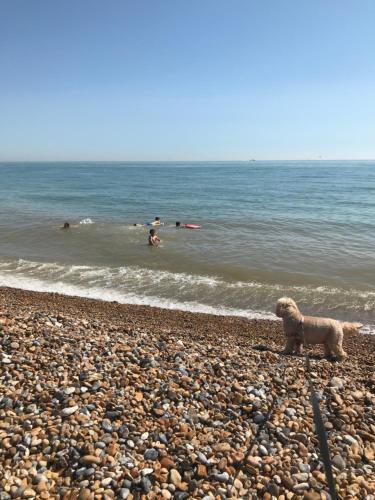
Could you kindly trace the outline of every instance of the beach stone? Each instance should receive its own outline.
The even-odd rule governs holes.
[[[176,491],[173,498],[177,500],[184,500],[188,498],[189,496],[190,495],[186,492]]]
[[[304,483],[299,483],[294,485],[293,488],[294,491],[299,491],[309,489],[310,486],[309,485],[307,482],[302,482]]]
[[[144,456],[145,460],[147,460],[154,461],[158,459],[159,453],[155,448],[150,448],[145,451]]]
[[[64,393],[68,395],[73,394],[75,391],[75,387],[67,387],[64,389]]]
[[[146,476],[152,474],[154,471],[154,469],[150,468],[145,468],[141,470],[141,474],[142,476]]]
[[[330,385],[333,387],[341,390],[344,389],[344,380],[338,377],[332,377],[332,379],[330,381]]]
[[[302,483],[307,481],[309,476],[309,474],[307,473],[295,473],[297,474],[293,474],[293,479],[297,481],[298,483]]]
[[[285,414],[290,417],[291,417],[295,416],[296,412],[297,411],[293,408],[292,408],[289,407],[285,409]]]
[[[288,476],[284,474],[280,474],[280,478],[283,485],[289,490],[293,490],[294,484],[293,480]]]
[[[169,479],[170,481],[173,485],[178,487],[181,482],[181,476],[179,472],[175,469],[171,469],[169,472]]]
[[[108,421],[104,420],[102,422],[102,427],[107,433],[111,433],[113,432],[113,428],[111,424]]]
[[[30,488],[27,488],[23,491],[22,496],[24,498],[32,498],[36,497],[37,494],[36,491]]]
[[[92,492],[87,488],[82,488],[78,496],[78,500],[93,500],[94,496]]]
[[[267,488],[269,493],[273,496],[277,498],[279,497],[279,488],[274,482],[270,482]]]
[[[101,459],[99,457],[92,455],[86,455],[82,457],[81,456],[80,462],[87,465],[94,464],[99,464],[101,463]]]
[[[161,467],[169,470],[175,467],[175,463],[169,456],[165,456],[160,459],[160,461]]]
[[[166,489],[162,489],[161,492],[162,498],[168,500],[172,498],[172,494]]]
[[[344,442],[350,445],[354,445],[352,444],[358,445],[358,443],[356,439],[355,439],[351,436],[347,434],[348,435],[344,435],[343,438]]]
[[[207,470],[206,466],[202,464],[198,464],[197,469],[197,477],[202,478],[206,478],[208,474],[207,475]]]
[[[346,467],[346,463],[342,456],[337,454],[332,459],[332,464],[340,470],[344,470]]]
[[[214,450],[218,452],[223,452],[230,451],[231,449],[231,447],[229,443],[219,443],[215,445],[214,446]]]
[[[152,484],[150,480],[147,476],[143,476],[140,482],[140,485],[142,489],[146,494],[150,492],[152,488]]]
[[[213,479],[218,481],[220,482],[224,482],[224,483],[228,482],[229,478],[229,474],[227,472],[223,472],[219,474],[214,474],[212,475]]]
[[[259,451],[261,454],[262,455],[268,455],[268,451],[266,447],[262,445],[259,446]]]
[[[61,416],[64,417],[70,416],[78,410],[78,406],[73,406],[64,408],[61,412]]]
[[[321,495],[318,493],[314,491],[307,491],[309,492],[305,492],[303,496],[303,500],[321,500]],[[329,497],[327,495],[327,500],[328,500]]]
[[[306,473],[310,473],[310,465],[308,464],[303,463],[299,463],[298,466],[300,471]]]
[[[200,461],[205,465],[210,465],[207,458],[205,454],[199,451],[198,450],[197,456]]]
[[[118,493],[118,496],[119,498],[124,500],[128,498],[130,494],[130,490],[126,488],[121,488]]]

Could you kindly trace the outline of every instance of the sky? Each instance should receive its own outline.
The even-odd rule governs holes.
[[[60,2],[48,0],[0,0],[0,161],[35,160],[120,160],[136,161],[286,159],[375,159],[375,0],[65,0]]]

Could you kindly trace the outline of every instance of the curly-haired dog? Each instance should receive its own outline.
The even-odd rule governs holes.
[[[307,344],[323,344],[325,349],[326,356],[336,355],[340,360],[347,356],[342,347],[344,333],[355,332],[364,325],[357,323],[341,322],[335,319],[307,316],[303,316],[299,310],[295,302],[290,298],[284,297],[277,300],[276,311],[276,315],[283,319],[284,332],[287,338],[286,344],[284,350],[284,354],[300,353],[302,348],[303,340],[302,333]]]

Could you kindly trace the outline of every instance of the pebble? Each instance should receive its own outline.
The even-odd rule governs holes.
[[[82,457],[81,456],[80,462],[84,464],[100,464],[101,461],[99,457],[92,455],[86,455]]]
[[[225,472],[218,474],[214,474],[212,475],[213,479],[218,481],[220,482],[224,482],[224,483],[228,482],[229,478],[229,474],[226,472]]]
[[[296,412],[297,411],[293,408],[286,408],[285,410],[285,414],[290,417],[291,417],[295,416]]]
[[[348,444],[350,445],[357,444],[358,444],[357,440],[352,437],[353,436],[348,435],[344,435],[343,437],[343,441]]]
[[[299,483],[294,485],[293,488],[294,491],[297,491],[309,489],[309,483],[305,482],[301,483]]]
[[[341,455],[335,455],[332,459],[332,464],[340,470],[344,470],[346,467],[346,463],[344,459],[343,459]]]
[[[144,456],[145,460],[156,461],[159,455],[159,453],[157,449],[151,448],[152,449],[147,449],[144,454]]]
[[[143,476],[140,482],[140,485],[142,489],[146,494],[150,492],[152,488],[152,484],[150,480],[147,476]]]
[[[73,394],[75,391],[75,387],[67,387],[64,389],[64,393],[68,395]]]
[[[130,494],[130,490],[126,488],[121,488],[118,493],[118,498],[121,499],[127,499]]]
[[[179,486],[179,485],[181,482],[181,476],[179,472],[175,469],[171,469],[169,473],[169,479],[171,483],[175,486]]]
[[[307,481],[309,476],[309,474],[307,473],[296,473],[298,474],[293,474],[293,476],[292,476],[297,482],[302,483]]]
[[[74,413],[78,410],[78,406],[70,406],[72,407],[67,407],[62,410],[60,415],[64,417],[72,415]]]
[[[265,446],[261,445],[259,447],[259,451],[261,454],[262,455],[268,455],[268,451]]]
[[[22,496],[24,498],[31,498],[36,497],[37,494],[36,491],[30,488],[27,488],[23,491]]]
[[[330,386],[341,390],[344,389],[344,380],[338,377],[332,377],[332,378],[330,381]]]

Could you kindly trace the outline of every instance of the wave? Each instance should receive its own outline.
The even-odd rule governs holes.
[[[194,301],[186,302],[180,302],[176,300],[168,299],[150,295],[139,295],[135,293],[127,293],[113,289],[105,289],[98,287],[84,287],[77,285],[65,283],[61,281],[51,282],[41,279],[33,277],[24,277],[13,275],[5,275],[0,272],[0,282],[1,286],[41,292],[59,293],[65,295],[82,297],[108,301],[114,301],[125,304],[143,305],[168,309],[195,312],[219,315],[245,317],[251,319],[278,319],[274,314],[265,312],[253,311],[220,306],[216,307]],[[86,266],[73,266],[83,270]],[[78,270],[76,269],[70,271],[73,272]]]
[[[329,314],[344,320],[354,320],[372,323],[375,304],[375,292],[350,290],[328,287],[297,286],[240,281],[228,282],[217,276],[208,276],[151,269],[134,266],[111,267],[35,262],[22,259],[0,262],[0,285],[44,292],[52,292],[130,304],[144,305],[195,312],[246,317],[250,319],[277,319],[273,313],[275,301],[281,296],[286,295],[292,296],[303,308],[307,314]],[[366,333],[375,331],[375,326],[366,325]]]

